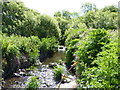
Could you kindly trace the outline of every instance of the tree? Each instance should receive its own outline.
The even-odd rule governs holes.
[[[24,6],[24,4],[20,2],[16,2],[13,1],[9,2],[3,2],[3,11],[2,9],[3,17],[3,33],[7,33],[9,35],[14,34],[12,33],[19,35],[26,36],[28,37],[32,35],[38,36],[39,38],[55,36],[55,37],[59,38],[60,34],[61,33],[59,28],[58,23],[55,19],[46,15],[42,15],[39,13],[35,11]]]
[[[111,6],[107,6],[102,9],[103,12],[107,11],[114,12],[118,12],[118,8],[116,6],[112,5]]]
[[[76,18],[80,17],[78,12],[72,12],[74,13],[70,13],[72,14],[72,18]]]
[[[101,10],[97,11],[96,12],[94,11],[90,11],[83,16],[83,22],[86,24],[88,28],[99,28],[112,29],[116,29],[118,27],[117,20],[117,13],[115,12],[109,12],[111,11],[104,12]]]
[[[59,11],[54,14],[54,17],[60,17],[64,19],[68,19],[67,20],[72,18],[72,13],[71,13],[68,11],[64,10],[60,12],[61,11]]]
[[[54,17],[62,17],[62,13],[59,11],[57,12],[55,12]]]
[[[97,9],[95,4],[90,3],[86,2],[88,3],[84,3],[81,8],[82,8],[83,12],[85,13],[89,11],[96,11]]]
[[[69,29],[69,21],[65,19],[60,17],[56,17],[56,19],[58,22],[59,27],[61,31],[61,36],[60,41],[63,46],[65,41],[65,35],[64,37],[65,31]]]
[[[63,10],[62,13],[64,18],[67,19],[71,19],[72,14],[68,11]]]

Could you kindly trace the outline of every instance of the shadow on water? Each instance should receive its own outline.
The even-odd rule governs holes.
[[[65,60],[65,52],[56,52],[56,54],[55,52],[51,58],[47,58],[47,59],[43,61],[41,66],[37,66],[37,69],[32,71],[33,70],[31,70],[27,72],[24,72],[28,74],[28,76],[15,77],[11,78],[5,80],[2,85],[4,85],[1,87],[6,88],[25,88],[26,84],[26,83],[31,76],[36,76],[38,77],[41,84],[40,83],[40,88],[44,88],[48,87],[52,88],[58,84],[59,83],[54,80],[54,76],[53,69],[49,67],[48,66],[49,62],[50,63],[56,62],[61,59],[64,60]]]
[[[54,54],[51,58],[47,58],[43,63],[42,61],[42,64],[47,65],[50,63],[56,62],[61,59],[64,60],[65,60],[65,52],[58,52],[54,53]]]

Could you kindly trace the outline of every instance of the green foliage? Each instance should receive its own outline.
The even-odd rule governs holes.
[[[66,73],[65,72],[65,67],[60,65],[59,65],[55,67],[54,68],[54,76],[56,80],[61,80],[62,74]]]
[[[85,29],[77,29],[79,30],[72,29],[74,30],[70,30],[66,32],[66,34],[67,38],[65,42],[67,47],[66,56],[66,62],[68,67],[72,67],[71,66],[73,63],[74,58],[73,54],[74,54],[77,49],[78,51],[78,47],[77,46],[81,43],[79,43],[81,39],[82,41],[83,37],[85,37],[87,34],[87,30]]]
[[[61,59],[59,59],[58,62],[59,65],[62,65],[63,64],[63,60]]]
[[[64,10],[60,11],[58,11],[54,13],[54,17],[60,17],[64,19],[69,20],[74,18],[78,18],[79,17],[79,13],[78,12],[74,12],[72,13],[68,11]]]
[[[85,13],[89,11],[96,11],[97,9],[95,4],[89,3],[87,2],[83,4],[81,8],[82,8],[83,12]]]
[[[61,11],[55,12],[54,17],[60,17],[64,19],[68,20],[72,18],[72,13],[68,12],[70,11],[63,10],[60,12]]]
[[[84,72],[82,73],[81,77],[83,77],[83,78],[79,80],[80,87],[95,88],[118,88],[118,80],[119,74],[118,76],[119,69],[118,56],[117,41],[118,41],[116,37],[116,40],[113,40],[109,43],[105,45],[102,49],[102,51],[97,54],[97,58],[94,60],[93,64],[97,64],[98,66],[99,67],[86,68]]]
[[[29,9],[26,7],[25,7],[23,3],[11,1],[12,2],[3,2],[3,11],[2,9],[3,17],[3,33],[7,33],[8,35],[12,35],[13,33],[18,35],[27,36],[27,37],[33,35],[38,36],[39,38],[55,36],[55,37],[59,38],[59,37],[61,33],[61,32],[58,25],[57,21],[53,18],[46,15],[39,15],[41,14],[31,9]]]
[[[72,40],[69,44],[69,46],[66,52],[66,62],[68,67],[71,67],[72,63],[73,65],[74,56],[73,55],[75,51],[77,48],[76,46],[80,40],[79,39],[76,39]]]
[[[70,30],[66,31],[65,36],[67,37],[65,42],[68,47],[70,45],[68,44],[72,41],[70,40],[79,39],[83,39],[81,38],[85,37],[86,33],[87,35],[87,30],[85,29],[68,29]]]
[[[118,8],[116,6],[112,5],[111,6],[107,6],[102,9],[103,12],[107,11],[114,12],[118,12]]]
[[[12,68],[8,66],[11,64],[12,61],[14,64],[15,60],[19,65],[18,68],[20,68],[20,67],[23,68],[24,66],[22,67],[22,63],[25,64],[23,63],[28,63],[28,66],[25,67],[31,66],[36,64],[34,63],[36,63],[38,59],[40,54],[39,52],[43,49],[46,49],[44,50],[55,52],[57,50],[56,47],[58,45],[57,43],[57,39],[55,37],[47,38],[42,38],[41,42],[40,39],[36,36],[26,37],[14,35],[8,36],[5,34],[1,32],[0,33],[1,40],[2,46],[2,64],[3,62],[2,66],[4,71],[6,71],[8,67],[9,68],[11,69]],[[31,67],[30,70],[34,69],[35,68]],[[15,57],[18,59],[13,58]]]
[[[76,19],[72,19],[71,22],[70,29],[87,29],[87,28],[86,24],[82,22],[82,18],[74,18]]]
[[[103,29],[94,29],[86,32],[82,32],[81,34],[86,33],[84,37],[83,38],[73,39],[69,42],[66,42],[67,46],[68,46],[66,54],[67,62],[67,63],[72,64],[75,59],[73,56],[73,54],[77,54],[75,55],[78,56],[78,60],[79,62],[76,66],[76,73],[78,78],[79,87],[82,88],[118,88],[118,76],[119,78],[118,71],[119,73],[118,69],[120,68],[118,62],[118,53],[117,44],[118,40],[117,35],[117,31],[107,31]],[[69,37],[69,34],[68,35]]]
[[[40,87],[40,83],[36,76],[32,76],[30,80],[31,81],[27,83],[26,89],[29,90],[36,90]]]
[[[6,58],[11,54],[16,56],[20,59],[22,55],[26,55],[28,58],[27,57],[28,61],[32,62],[30,63],[35,63],[38,58],[39,54],[39,49],[40,39],[39,41],[38,37],[34,36],[28,37],[29,38],[20,36],[12,35],[10,37],[5,35],[4,33],[2,36],[2,57],[5,58]]]
[[[83,23],[85,23],[86,24],[88,28],[94,28],[98,29],[98,28],[113,29],[117,29],[118,26],[117,21],[118,23],[117,14],[118,16],[117,12],[112,12],[106,11],[108,12],[104,12],[101,10],[97,11],[96,12],[94,11],[90,11],[83,16]]]
[[[72,13],[67,11],[63,11],[61,12],[59,11],[55,13],[54,16],[55,18],[58,22],[59,27],[61,31],[61,36],[60,40],[59,40],[61,45],[64,45],[65,44],[66,36],[65,34],[67,30],[72,29],[86,28],[86,25],[83,23],[81,23],[81,19],[78,18],[79,16],[77,12]]]
[[[62,17],[62,15],[60,11],[54,13],[54,17]]]
[[[60,37],[61,33],[60,29],[59,28],[58,23],[55,19],[50,17],[46,15],[42,15],[40,21],[41,19],[41,21],[38,33],[40,32],[40,34],[44,37],[50,37],[54,36],[58,38]],[[44,33],[41,33],[42,32]]]
[[[107,31],[106,31],[103,29],[98,29],[96,30],[92,30],[88,32],[88,36],[84,39],[79,42],[81,44],[79,45],[78,46],[78,51],[76,52],[77,56],[81,57],[80,58],[80,63],[82,60],[85,64],[86,62],[89,67],[91,63],[97,56],[96,55],[103,50],[101,49],[105,44],[109,43],[109,40],[107,35]]]
[[[6,64],[6,59],[10,56],[8,55],[16,56],[17,56],[17,57],[20,61],[21,62],[27,61],[28,62],[32,65],[35,64],[38,59],[40,54],[38,53],[43,49],[48,51],[52,51],[55,52],[57,50],[56,47],[58,44],[57,39],[55,37],[47,38],[42,38],[40,42],[40,39],[36,36],[26,37],[14,35],[8,36],[6,34],[2,33],[0,34],[2,38],[1,42],[2,40],[2,57],[4,61],[3,61],[4,63],[3,67],[5,68],[4,66],[8,64]],[[24,59],[22,58],[25,57]],[[25,61],[22,61],[23,60]]]
[[[35,66],[31,66],[25,70],[31,70],[32,71],[37,70],[37,67]]]
[[[58,17],[54,18],[58,21],[58,24],[61,31],[61,36],[59,42],[60,40],[60,44],[64,45],[65,39],[66,39],[64,35],[66,30],[68,30],[69,26],[69,21],[65,19],[60,17]]]
[[[41,40],[40,51],[42,49],[52,51],[56,52],[54,51],[58,50],[56,48],[58,44],[58,42],[56,38],[54,37],[50,37],[52,38],[42,38]]]

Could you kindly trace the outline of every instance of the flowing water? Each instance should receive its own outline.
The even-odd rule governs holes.
[[[54,77],[53,68],[51,68],[48,66],[49,64],[55,62],[59,62],[57,61],[61,59],[64,60],[65,58],[65,53],[63,52],[56,52],[51,58],[47,58],[43,63],[42,61],[42,65],[37,66],[37,69],[33,70],[26,71],[25,73],[27,73],[27,76],[15,77],[7,79],[3,82],[3,87],[6,88],[25,88],[26,84],[26,82],[29,82],[31,76],[37,76],[40,82],[40,88],[47,88],[45,87],[49,88],[47,87],[52,88],[54,88],[59,82],[54,80]]]

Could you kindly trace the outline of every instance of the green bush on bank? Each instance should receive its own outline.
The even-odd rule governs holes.
[[[88,30],[86,29],[79,29],[75,30],[77,29],[73,29],[66,32],[66,34],[67,38],[65,42],[67,47],[66,56],[66,62],[69,68],[71,65],[72,65],[75,58],[73,55],[76,51],[76,49],[77,51],[79,47],[78,46],[80,45],[80,41],[81,41],[86,38],[82,38],[85,37],[88,35]]]
[[[95,88],[118,88],[119,84],[118,86],[118,79],[119,75],[118,74],[120,66],[119,67],[118,58],[118,45],[117,47],[118,39],[116,35],[113,40],[113,37],[110,42],[110,43],[107,44],[102,47],[102,51],[98,53],[96,59],[91,63],[99,65],[97,67],[87,68],[86,68],[84,72],[82,72],[81,76],[82,78],[78,80],[80,85],[80,87]]]
[[[6,70],[6,66],[7,67],[9,66],[9,60],[11,60],[15,61],[13,60],[14,58],[12,57],[16,57],[20,63],[23,62],[21,63],[27,62],[31,65],[34,65],[39,58],[41,49],[44,49],[48,51],[52,51],[54,52],[56,51],[57,39],[54,37],[48,38],[44,38],[40,40],[37,36],[26,37],[14,35],[8,36],[4,33],[1,32],[0,35],[2,38],[2,58],[3,66],[3,70]],[[11,54],[13,56],[9,58],[8,58]],[[10,61],[11,62],[13,61]]]
[[[81,39],[87,35],[87,29],[68,29],[70,30],[66,31],[65,36],[67,37],[65,42],[66,46],[69,46],[70,42],[75,39]],[[71,46],[72,46],[72,45],[71,44]]]
[[[60,65],[59,65],[55,67],[54,68],[54,76],[56,80],[61,80],[62,74],[66,73],[65,72],[65,67]]]
[[[92,29],[94,30],[89,30],[87,37],[84,38],[86,39],[80,40],[79,44],[80,43],[78,46],[78,51],[76,51],[77,56],[81,57],[80,58],[80,61],[82,61],[88,65],[89,67],[90,65],[95,58],[96,58],[98,53],[102,51],[102,49],[101,48],[106,44],[110,42],[110,40],[109,40],[107,31],[104,29]]]
[[[118,56],[117,43],[118,41],[117,37],[116,30],[111,31],[111,30],[106,31],[105,29],[92,29],[94,30],[89,30],[83,38],[71,39],[71,42],[65,44],[69,45],[68,46],[66,56],[68,56],[67,60],[71,63],[76,59],[73,56],[73,54],[76,54],[78,57],[78,62],[79,62],[76,66],[76,74],[78,78],[79,87],[82,88],[86,87],[87,88],[117,88],[118,86],[118,70],[119,66],[117,62],[118,62]],[[69,58],[70,56],[70,60]]]
[[[38,37],[37,36],[25,37],[20,36],[12,35],[10,37],[5,35],[4,33],[2,36],[2,56],[3,58],[7,58],[8,55],[11,54],[15,56],[20,59],[20,57],[23,55],[25,55],[29,58],[27,58],[29,62],[34,63],[35,63],[38,58],[39,54],[39,47],[40,41]]]
[[[72,40],[70,43],[69,41],[69,45],[66,52],[66,62],[68,67],[70,68],[73,63],[73,60],[76,58],[73,56],[74,52],[78,49],[77,46],[78,42],[79,44],[80,39],[76,39]]]
[[[107,11],[103,12],[102,10],[97,10],[99,11],[90,11],[86,13],[83,17],[83,23],[85,23],[88,28],[96,28],[96,29],[100,28],[103,29],[101,28],[110,29],[117,29],[118,25],[117,23],[118,21],[118,16],[117,18],[118,13],[117,12],[113,12]]]
[[[40,83],[36,76],[32,76],[30,79],[30,82],[27,82],[26,90],[36,90],[40,87]]]
[[[76,74],[79,75],[77,76],[81,78],[81,75],[85,68],[86,67],[90,67],[97,66],[96,64],[92,64],[93,61],[97,58],[97,54],[102,51],[102,47],[106,44],[109,43],[110,39],[109,41],[108,32],[104,29],[92,29],[94,30],[89,30],[88,34],[85,38],[84,36],[84,39],[79,41],[79,45],[77,46],[78,48],[75,53],[79,58],[78,62],[79,60],[79,62],[76,66]]]
[[[42,38],[41,40],[40,51],[42,49],[56,52],[57,49],[55,48],[57,47],[59,43],[55,37],[53,36],[54,37],[46,38]]]

